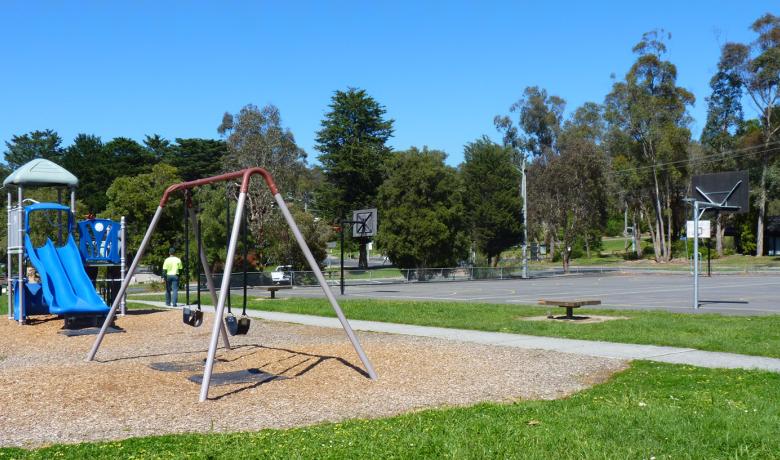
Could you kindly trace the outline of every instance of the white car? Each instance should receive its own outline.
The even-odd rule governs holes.
[[[291,279],[292,265],[283,265],[281,266],[277,266],[271,273],[272,282],[275,284],[291,283]]]

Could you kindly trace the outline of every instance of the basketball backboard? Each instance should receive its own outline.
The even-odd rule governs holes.
[[[710,220],[701,220],[697,223],[699,224],[698,233],[697,237],[704,239],[710,238],[711,232],[711,224]],[[695,222],[692,220],[688,220],[686,227],[686,237],[693,239],[694,235]]]
[[[694,199],[700,202],[709,203],[713,204],[713,207],[726,207],[731,209],[722,209],[723,212],[746,213],[749,209],[749,180],[747,171],[733,171],[729,172],[717,173],[694,176],[692,182],[692,194]],[[706,207],[705,205],[700,205],[702,209]]]
[[[353,231],[353,237],[371,237],[376,235],[377,227],[377,208],[372,208],[370,209],[365,209],[353,211],[353,216],[352,221],[354,222],[352,227]]]

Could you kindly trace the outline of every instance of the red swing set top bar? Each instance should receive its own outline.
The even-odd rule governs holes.
[[[165,191],[158,206],[165,207],[169,199],[171,193],[182,190],[186,190],[205,185],[239,178],[243,178],[240,191],[244,193],[248,192],[251,176],[258,174],[262,176],[269,188],[272,195],[279,194],[278,189],[271,175],[266,169],[259,167],[254,167],[219,175],[171,185]]]

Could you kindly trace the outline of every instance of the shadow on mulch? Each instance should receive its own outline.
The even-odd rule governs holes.
[[[153,314],[166,312],[168,310],[162,309],[148,308],[150,309],[128,309],[126,313],[127,316],[135,316]]]
[[[272,347],[254,344],[245,344],[233,348],[233,350],[244,349],[253,351],[229,358],[219,357],[215,360],[219,363],[230,363],[255,355],[265,350],[288,352],[290,355],[282,358],[266,362],[258,366],[243,370],[224,372],[213,372],[212,377],[212,385],[249,384],[211,398],[217,400],[249,390],[256,388],[263,384],[278,380],[290,379],[302,376],[329,360],[333,360],[367,378],[370,378],[366,371],[341,357],[315,354],[284,348]],[[150,363],[149,368],[164,372],[202,372],[205,362],[206,359],[186,362],[177,361]],[[286,361],[291,361],[289,366],[273,374],[263,371],[263,368],[284,363]],[[187,379],[199,385],[202,381],[202,375],[192,375]],[[143,356],[162,356],[182,353],[167,353],[165,354]],[[204,353],[206,350],[185,353]],[[135,359],[133,358],[120,358],[116,360]]]

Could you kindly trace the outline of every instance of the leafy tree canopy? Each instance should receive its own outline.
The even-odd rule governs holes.
[[[494,121],[497,128],[504,132],[504,144],[519,148],[536,156],[549,156],[557,149],[557,140],[560,130],[566,103],[562,98],[554,95],[549,95],[545,89],[535,86],[525,88],[523,97],[510,107],[510,112],[519,114],[519,121],[516,127],[509,116],[495,116]]]
[[[5,162],[8,169],[12,171],[26,163],[34,159],[39,158],[47,159],[59,164],[63,153],[61,145],[62,139],[55,131],[49,129],[41,131],[36,130],[26,134],[12,136],[11,142],[6,142],[6,150],[4,153]]]
[[[331,218],[336,219],[346,215],[354,209],[373,205],[379,187],[386,177],[385,161],[389,158],[391,150],[386,143],[393,133],[393,119],[385,119],[385,108],[363,90],[351,88],[346,91],[335,91],[329,110],[321,124],[322,128],[317,134],[316,140],[325,180],[325,187],[321,192],[321,205]]]
[[[124,137],[118,137],[103,145],[107,156],[113,164],[113,173],[111,177],[115,178],[123,176],[134,176],[150,172],[152,168],[159,160],[155,153],[146,148],[134,140]]]
[[[182,182],[175,167],[161,163],[152,166],[150,172],[132,176],[118,177],[107,190],[108,203],[105,214],[110,218],[118,220],[122,216],[126,217],[128,244],[128,255],[131,259],[135,256],[131,253],[138,248],[150,223],[165,189],[172,184]],[[181,194],[175,194],[164,209],[163,215],[153,236],[144,259],[145,262],[159,269],[171,246],[179,246],[183,238],[183,212]]]
[[[227,151],[227,146],[225,142],[221,140],[190,138],[176,138],[176,144],[166,153],[165,161],[177,168],[185,181],[189,181],[212,176],[218,174],[222,167],[222,161]]]
[[[390,162],[390,175],[379,189],[379,230],[377,242],[395,264],[404,268],[449,267],[464,259],[468,248],[467,225],[463,200],[463,185],[455,169],[444,165],[445,153],[433,150],[412,148],[407,151],[396,154]]]
[[[461,170],[466,192],[465,196],[466,212],[473,239],[478,250],[485,254],[490,262],[497,263],[501,252],[522,241],[522,206],[519,193],[520,183],[520,175],[513,161],[513,148],[498,145],[485,136],[465,146],[464,159]]]
[[[260,108],[251,104],[244,107],[236,115],[226,114],[218,130],[226,139],[227,150],[222,159],[222,170],[231,171],[252,167],[262,167],[271,173],[282,194],[294,193],[299,177],[305,169],[305,152],[296,144],[292,132],[282,124],[281,115],[277,107],[270,105]],[[274,211],[275,202],[264,182],[258,182],[249,189],[247,204],[252,232],[264,238],[272,228],[282,224],[280,214]],[[237,195],[235,187],[231,192],[233,196]]]
[[[81,133],[77,135],[73,142],[65,151],[63,158],[63,166],[79,178],[78,196],[87,208],[81,211],[99,214],[106,208],[108,200],[106,193],[113,180],[121,174],[114,160],[106,149],[100,137]]]

